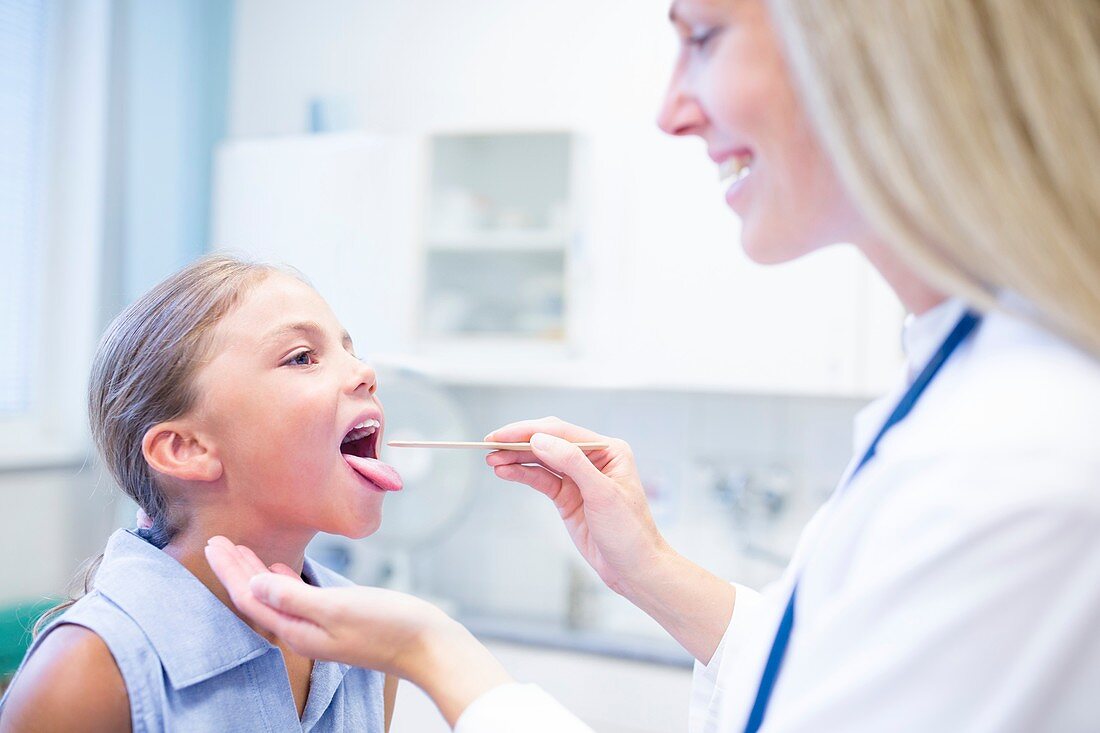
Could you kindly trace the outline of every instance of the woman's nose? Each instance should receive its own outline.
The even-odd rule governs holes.
[[[657,124],[665,133],[676,136],[695,134],[699,133],[705,121],[705,116],[702,109],[693,95],[685,87],[681,73],[676,72],[671,79],[661,107],[657,117]]]

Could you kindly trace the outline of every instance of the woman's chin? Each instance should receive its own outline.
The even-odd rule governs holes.
[[[749,220],[744,220],[742,227],[741,245],[746,256],[754,263],[765,266],[786,263],[797,259],[817,249],[814,244],[784,236],[778,232],[779,227],[771,227]]]

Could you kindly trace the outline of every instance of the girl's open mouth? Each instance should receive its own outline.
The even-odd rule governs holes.
[[[348,465],[358,474],[382,491],[399,491],[403,485],[402,479],[393,467],[378,460],[378,444],[381,434],[381,423],[375,419],[368,419],[356,425],[345,435],[340,446],[340,451]]]
[[[341,453],[362,458],[377,458],[377,440],[380,435],[380,422],[375,419],[369,419],[353,427],[344,437],[340,447]]]

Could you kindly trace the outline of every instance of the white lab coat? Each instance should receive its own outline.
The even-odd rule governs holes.
[[[710,664],[696,666],[689,716],[691,733],[741,733],[753,702],[765,660],[796,575],[800,580],[794,631],[761,731],[799,733],[823,731],[1100,731],[1100,361],[1019,318],[995,313],[955,352],[909,415],[883,438],[872,461],[832,496],[806,527],[785,576],[760,594],[738,585],[734,616]],[[475,701],[459,720],[455,733],[570,733],[589,730],[536,686],[515,684],[496,688]],[[854,454],[860,458],[902,392],[955,323],[964,305],[950,300],[907,324],[905,338],[910,368],[893,393],[869,405],[855,419]]]

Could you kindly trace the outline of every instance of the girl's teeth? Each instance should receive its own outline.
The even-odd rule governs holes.
[[[380,426],[380,421],[373,419],[369,419],[353,427],[345,437],[341,444],[358,440],[367,435],[373,434]]]

